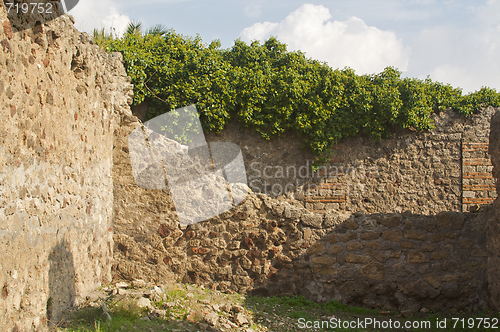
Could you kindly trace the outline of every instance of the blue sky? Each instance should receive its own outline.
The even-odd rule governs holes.
[[[359,74],[380,72],[385,66],[394,66],[403,71],[403,76],[425,78],[428,74],[434,80],[460,87],[466,92],[478,90],[483,86],[493,87],[500,91],[500,0],[465,1],[453,0],[444,1],[428,0],[360,0],[338,1],[256,0],[243,1],[175,0],[82,0],[70,13],[74,16],[78,30],[91,32],[93,28],[105,27],[120,35],[130,21],[140,21],[147,27],[160,23],[185,35],[192,36],[199,34],[206,44],[220,38],[223,48],[231,47],[238,37],[246,41],[267,39],[272,35],[288,45],[289,50],[301,50],[309,57],[327,62],[334,68],[349,66]]]

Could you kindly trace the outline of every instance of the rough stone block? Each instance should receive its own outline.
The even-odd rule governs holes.
[[[361,268],[360,271],[363,276],[368,279],[379,280],[377,281],[382,281],[386,279],[386,266],[382,264],[374,262],[366,265]]]
[[[350,217],[350,213],[344,212],[330,211],[325,214],[324,221],[324,228],[328,228],[336,226],[341,224]]]
[[[329,237],[329,242],[333,244],[333,243],[337,243],[338,242],[338,238],[336,234],[331,234]]]
[[[363,246],[361,243],[357,242],[352,242],[354,243],[348,243],[346,247],[348,251],[362,250]]]
[[[285,212],[284,214],[285,218],[292,219],[298,219],[302,216],[303,212],[302,210],[289,205],[285,207]]]
[[[459,233],[453,232],[449,232],[446,234],[446,238],[453,239],[455,240],[459,238],[461,234]]]
[[[318,228],[321,228],[322,226],[323,220],[323,216],[320,214],[302,214],[301,219],[302,223],[307,226]]]
[[[437,289],[441,286],[441,282],[440,279],[436,278],[437,277],[431,274],[429,275],[424,276],[423,280],[429,283],[432,287]]]
[[[402,249],[413,249],[415,248],[415,244],[411,242],[404,242],[400,243],[399,247]]]
[[[390,231],[386,231],[382,233],[382,238],[385,240],[394,242],[398,242],[400,241],[402,236],[402,232],[399,230],[392,230]]]
[[[445,276],[440,276],[441,283],[442,282],[455,283],[459,281],[460,277],[460,275],[443,275]]]
[[[348,297],[356,297],[364,295],[368,291],[369,287],[369,285],[367,281],[363,279],[357,279],[359,280],[352,281],[348,281],[342,284],[341,288],[340,286],[340,291],[343,296]]]
[[[381,249],[381,245],[378,242],[372,241],[370,242],[365,243],[365,247],[370,248],[375,250],[379,250]]]
[[[437,246],[425,243],[423,245],[422,243],[421,249],[422,251],[431,252],[435,250]]]
[[[345,227],[350,230],[354,230],[358,228],[359,228],[358,222],[357,224],[353,219],[349,219],[345,221],[344,224]]]
[[[431,242],[435,243],[443,241],[445,237],[445,234],[440,233],[432,235],[431,240]]]
[[[322,243],[318,242],[313,244],[307,249],[307,253],[311,255],[317,255],[325,251],[325,245]]]
[[[367,231],[369,232],[364,232],[360,234],[360,238],[363,240],[375,240],[379,238],[380,238],[381,232],[375,231]]]
[[[339,254],[342,250],[342,247],[339,245],[332,245],[334,246],[330,246],[327,251],[328,255],[335,255]]]
[[[463,249],[470,249],[472,247],[473,243],[473,242],[467,240],[463,240],[461,241],[460,242],[460,247]]]
[[[352,240],[357,239],[357,233],[353,232],[354,233],[351,233],[342,237],[342,242],[347,242]]]
[[[402,216],[400,215],[396,215],[388,217],[385,218],[381,221],[382,225],[383,225],[389,228],[393,228],[399,225],[401,225],[400,224],[402,220]]]
[[[336,275],[338,272],[339,271],[334,268],[323,265],[319,265],[318,267],[315,267],[315,272],[322,276],[329,276]]]
[[[429,257],[428,259],[427,255],[417,250],[410,252],[408,256],[408,262],[411,263],[425,263],[429,262]]]
[[[413,230],[409,230],[404,232],[404,237],[408,239],[410,239],[422,241],[426,240],[427,236],[427,233]]]
[[[320,257],[315,257],[311,258],[311,262],[314,264],[319,264],[331,266],[332,265],[337,261],[335,257],[323,256],[318,256]]]
[[[368,254],[380,262],[382,262],[383,263],[387,261],[387,259],[386,255],[377,251],[373,250],[368,250]]]
[[[349,254],[346,259],[346,262],[356,264],[366,264],[372,261],[370,257],[354,254]]]
[[[446,252],[440,251],[436,251],[438,252],[433,252],[431,255],[431,259],[436,260],[441,260],[445,259],[448,255]]]

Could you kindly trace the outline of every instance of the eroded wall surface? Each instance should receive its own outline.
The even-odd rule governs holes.
[[[496,217],[489,220],[487,227],[488,268],[487,272],[488,282],[488,296],[491,307],[496,310],[500,310],[500,217],[500,200],[498,197],[493,203],[496,213]],[[500,113],[497,112],[492,118],[491,123],[491,134],[489,138],[489,152],[491,155],[491,161],[494,167],[493,170],[493,175],[496,179],[500,179]],[[497,192],[500,192],[500,184],[498,181],[496,185]]]
[[[174,279],[201,284],[218,290],[265,295],[303,295],[307,298],[318,301],[336,300],[345,303],[392,310],[415,312],[424,307],[431,310],[478,310],[488,307],[486,226],[496,216],[490,206],[478,207],[475,212],[441,211],[452,203],[447,196],[441,197],[444,206],[430,210],[434,206],[426,206],[428,213],[416,213],[409,210],[399,213],[388,208],[382,213],[372,213],[335,210],[309,210],[304,199],[282,196],[277,199],[263,194],[251,193],[241,204],[217,217],[184,228],[179,226],[173,202],[167,190],[148,190],[138,187],[133,178],[126,136],[141,123],[130,117],[124,120],[115,138],[114,158],[115,204],[116,215],[114,239],[115,243],[113,277],[117,280],[143,279],[162,284]],[[428,175],[432,180],[435,172],[440,172],[444,190],[452,190],[454,185],[458,191],[453,198],[459,211],[461,195],[461,156],[462,144],[466,131],[461,131],[453,141],[434,132],[410,136],[414,143],[423,138],[421,151],[416,148],[406,152],[406,159],[432,158],[427,152],[437,154],[445,149],[439,144],[451,144],[457,160],[448,160],[449,167],[455,167],[453,175],[430,165],[409,164],[410,170],[426,184]],[[379,181],[384,181],[400,171],[379,173]],[[482,125],[490,120],[482,113],[477,120]],[[463,119],[457,117],[458,129],[464,130]],[[406,163],[398,162],[393,165],[406,171]],[[411,184],[402,182],[406,195],[411,188]],[[361,148],[350,152],[357,155],[365,151]],[[398,138],[384,143],[397,145]],[[487,140],[488,131],[484,131],[480,136]],[[398,201],[403,202],[405,197],[401,192]],[[445,168],[441,157],[440,164]]]
[[[301,138],[292,133],[266,142],[250,129],[241,127],[235,120],[220,135],[208,134],[207,141],[228,141],[238,144],[242,150],[246,167],[249,186],[254,192],[276,197],[292,191],[309,211],[343,210],[352,212],[363,211],[367,213],[409,211],[413,213],[431,214],[443,211],[475,211],[480,206],[489,204],[496,198],[495,181],[491,174],[492,168],[488,153],[488,140],[491,116],[496,110],[490,106],[466,118],[455,112],[448,111],[433,115],[436,128],[430,131],[417,133],[409,130],[396,130],[392,137],[375,142],[371,138],[360,135],[345,140],[333,148],[331,160],[313,173],[310,168],[315,159],[310,152],[301,148]]]
[[[202,284],[213,289],[266,296],[275,295],[302,295],[311,300],[320,301],[336,300],[344,303],[382,309],[416,312],[423,308],[434,310],[475,310],[487,308],[487,286],[486,279],[487,259],[485,225],[492,213],[488,210],[476,213],[443,212],[434,216],[410,214],[358,214],[332,213],[325,215],[313,213],[290,202],[275,200],[260,194],[250,196],[237,208],[216,218],[192,225],[182,231],[172,220],[156,221],[146,226],[150,229],[157,226],[155,231],[144,230],[133,235],[115,234],[116,276],[127,280],[138,278],[165,284],[174,277],[185,282]],[[152,273],[146,271],[164,271],[164,275]]]
[[[106,54],[90,41],[89,36],[76,30],[70,17],[66,16],[20,31],[22,22],[9,22],[3,2],[0,6],[0,139],[0,326],[7,331],[27,331],[41,329],[56,324],[64,310],[81,302],[90,291],[111,280],[113,191],[111,172],[113,135],[117,116],[130,111],[132,88],[127,77],[119,54]]]

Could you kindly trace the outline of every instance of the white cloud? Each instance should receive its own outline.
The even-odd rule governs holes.
[[[77,6],[70,11],[70,14],[74,16],[75,20],[75,27],[81,31],[92,32],[94,28],[99,28],[103,27],[108,30],[120,36],[125,30],[130,20],[128,16],[120,13],[119,11],[120,7],[119,3],[114,0],[80,0]]]
[[[485,85],[500,90],[500,65],[498,61],[500,57],[500,9],[500,0],[489,0],[482,6],[470,9],[475,13],[475,26],[462,29],[458,26],[439,26],[423,31],[416,40],[412,48],[412,56],[410,60],[410,72],[424,78],[428,73],[433,80],[444,82],[463,89],[464,93],[475,91]]]
[[[323,61],[327,61],[329,65],[335,68],[348,66],[356,70],[358,74],[381,72],[386,66],[394,66],[402,70],[406,70],[409,57],[408,50],[394,32],[380,30],[374,27],[367,26],[360,18],[352,17],[344,21],[331,21],[332,17],[328,8],[320,5],[304,4],[279,23],[264,22],[255,24],[243,30],[240,35],[243,40],[249,42],[253,40],[258,40],[262,42],[272,36],[276,36],[282,42],[287,44],[289,50],[300,50],[306,53],[306,56]]]

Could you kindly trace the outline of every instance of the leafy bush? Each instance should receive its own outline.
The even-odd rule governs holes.
[[[485,106],[500,106],[500,94],[493,89],[485,87],[473,93],[462,95],[461,89],[427,79],[401,78],[401,72],[390,66],[380,73],[369,75],[357,75],[351,68],[333,69],[325,63],[307,58],[301,51],[287,52],[286,45],[272,37],[261,45],[257,40],[249,44],[237,39],[231,49],[222,49],[218,39],[207,46],[199,37],[186,37],[157,25],[143,35],[140,23],[135,23],[122,38],[98,38],[98,43],[109,51],[123,52],[126,69],[134,85],[134,103],[139,104],[147,98],[151,101],[148,119],[180,107],[196,104],[205,131],[220,132],[235,116],[245,126],[251,127],[266,140],[293,130],[303,137],[305,146],[311,148],[320,162],[326,160],[331,147],[342,139],[363,132],[377,140],[391,135],[394,126],[424,130],[433,129],[432,113],[451,108],[463,115],[467,116]]]

